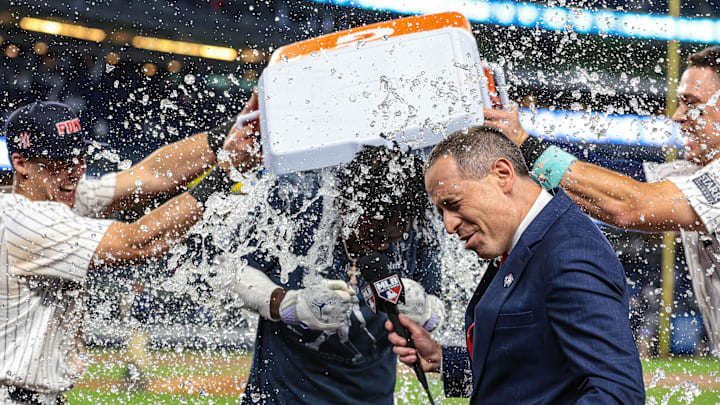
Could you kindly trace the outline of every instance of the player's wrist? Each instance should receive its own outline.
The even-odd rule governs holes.
[[[573,164],[578,160],[575,156],[563,150],[556,146],[551,146],[545,150],[535,162],[531,170],[530,174],[533,179],[546,189],[549,190],[559,187],[563,177],[570,167]]]
[[[287,293],[286,289],[278,287],[272,291],[270,298],[269,308],[270,308],[269,312],[272,320],[277,321],[281,320],[280,308],[281,304]]]
[[[559,186],[562,179],[569,168],[577,159],[575,156],[554,145],[549,144],[540,140],[536,137],[528,136],[526,140],[521,144],[520,148],[524,159],[529,168],[531,177],[538,183],[546,189],[550,190]]]
[[[206,132],[207,140],[209,148],[215,155],[217,157],[219,153],[223,148],[226,139],[235,122],[234,118],[225,121],[218,126]]]
[[[542,141],[536,137],[528,136],[519,146],[524,159],[529,168],[531,169],[536,161],[544,151],[552,145]]]
[[[430,372],[441,372],[442,364],[442,346],[435,340],[431,340],[432,349],[423,356],[421,355],[427,364],[423,371]]]
[[[196,185],[188,192],[200,203],[205,204],[212,194],[216,192],[230,193],[235,183],[230,177],[228,171],[220,167],[215,167]]]
[[[522,146],[529,137],[530,139],[530,135],[523,129],[521,128],[517,131],[519,131],[518,140],[518,146]]]

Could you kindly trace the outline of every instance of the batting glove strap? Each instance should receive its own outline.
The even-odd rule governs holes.
[[[434,295],[427,295],[426,302],[431,314],[429,318],[423,325],[423,326],[427,331],[431,332],[441,327],[444,322],[445,318],[445,311],[444,304],[440,298]]]

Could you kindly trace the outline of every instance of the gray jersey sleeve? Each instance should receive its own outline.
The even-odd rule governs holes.
[[[106,207],[110,205],[114,197],[116,181],[116,173],[110,173],[98,178],[92,178],[85,176],[78,183],[76,194],[76,201],[73,210],[79,215],[89,217],[100,218]]]
[[[647,181],[650,182],[661,181],[671,176],[678,176],[689,175],[697,171],[699,167],[691,163],[684,160],[678,160],[666,163],[646,162],[643,163],[644,170]]]
[[[36,202],[26,201],[7,222],[5,227],[9,270],[13,274],[23,276],[42,276],[57,277],[78,282],[85,278],[90,263],[96,249],[113,220],[108,220],[88,218],[77,215],[65,204],[54,202]]]
[[[705,225],[706,230],[710,233],[717,232],[720,224],[720,161],[716,160],[690,174],[669,176],[667,179],[677,186]]]

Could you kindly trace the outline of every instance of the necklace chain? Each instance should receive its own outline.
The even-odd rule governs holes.
[[[361,274],[357,267],[358,258],[353,259],[350,254],[348,249],[346,241],[344,237],[342,237],[343,246],[344,248],[344,252],[346,256],[351,263],[351,267],[346,273],[349,278],[349,282],[351,286],[356,286],[358,282],[357,277],[361,275]]]

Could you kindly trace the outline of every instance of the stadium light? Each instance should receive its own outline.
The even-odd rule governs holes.
[[[572,31],[588,34],[609,35],[621,37],[703,43],[720,43],[720,20],[707,18],[691,18],[601,10],[592,10],[563,7],[551,7],[538,4],[496,0],[368,0],[307,0],[317,3],[356,7],[379,11],[387,11],[405,14],[427,14],[442,11],[455,11],[463,13],[471,22],[544,29],[550,31]]]
[[[237,51],[233,48],[216,46],[197,43],[170,40],[151,37],[135,36],[132,40],[132,45],[141,49],[199,57],[229,61],[235,61],[238,55]]]
[[[95,28],[90,28],[78,25],[29,17],[25,17],[20,20],[20,27],[25,30],[40,32],[48,34],[70,37],[85,40],[97,42],[101,42],[105,39],[106,35],[105,31]]]

